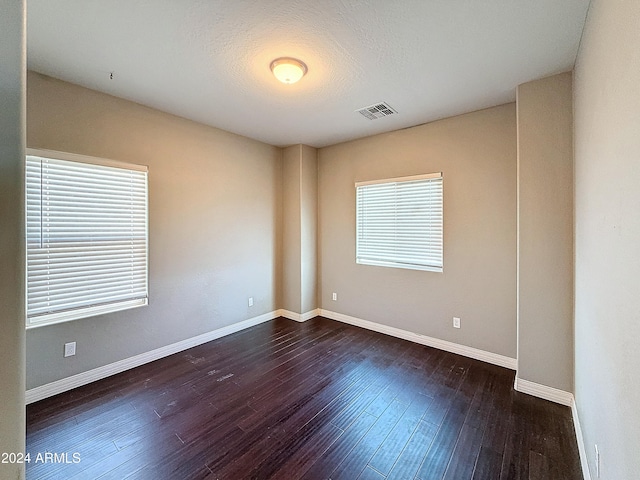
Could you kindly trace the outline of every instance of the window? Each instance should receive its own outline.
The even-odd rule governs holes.
[[[443,268],[443,182],[441,173],[430,174],[367,182],[356,183],[356,262],[362,264],[441,272]]]
[[[27,290],[27,326],[32,327],[66,321],[146,305],[148,296],[147,251],[147,168],[139,166],[75,155],[28,150],[26,161],[26,224]]]

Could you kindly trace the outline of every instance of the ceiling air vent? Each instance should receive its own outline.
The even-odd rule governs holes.
[[[384,102],[380,102],[360,109],[356,111],[361,114],[369,120],[374,120],[398,113],[390,106]]]

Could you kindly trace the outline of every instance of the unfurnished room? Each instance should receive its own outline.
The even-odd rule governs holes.
[[[640,249],[640,3],[636,0],[375,0],[155,1],[1,0],[0,31],[0,480],[95,479],[598,480],[640,479]]]

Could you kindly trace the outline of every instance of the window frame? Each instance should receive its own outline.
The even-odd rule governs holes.
[[[58,311],[51,313],[40,314],[29,316],[28,309],[29,269],[28,265],[29,257],[29,237],[26,230],[24,239],[25,257],[25,288],[24,297],[25,307],[26,329],[30,329],[62,323],[148,305],[149,293],[149,204],[148,199],[149,195],[148,166],[135,164],[109,159],[44,149],[27,148],[25,152],[25,165],[28,157],[37,157],[55,160],[122,169],[131,171],[144,173],[144,229],[145,233],[144,250],[144,283],[145,289],[143,298],[128,299]],[[24,194],[25,230],[28,224],[27,210],[28,206],[27,199],[27,170],[25,166],[24,178],[25,189]]]
[[[355,187],[356,200],[355,204],[356,241],[355,250],[356,264],[386,267],[442,273],[444,268],[444,192],[443,188],[444,182],[442,171],[433,173],[399,177],[376,180],[356,182]],[[386,184],[391,185],[407,183],[413,183],[421,181],[430,181],[435,179],[439,179],[441,192],[440,199],[440,223],[439,228],[441,233],[439,239],[440,246],[439,257],[440,263],[430,264],[419,263],[414,257],[414,261],[400,262],[391,258],[383,259],[377,259],[365,258],[361,250],[362,234],[361,230],[363,221],[360,218],[361,212],[359,188],[369,186]],[[394,197],[393,206],[397,206],[397,197]],[[398,227],[394,227],[394,232],[397,228]]]

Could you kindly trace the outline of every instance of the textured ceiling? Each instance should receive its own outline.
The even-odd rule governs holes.
[[[28,0],[27,39],[29,69],[279,146],[301,143],[319,147],[513,101],[517,84],[573,68],[589,0],[243,0]],[[287,86],[276,81],[269,69],[270,61],[283,55],[299,58],[309,66],[308,74],[297,84]],[[385,100],[399,114],[371,121],[355,110]]]

